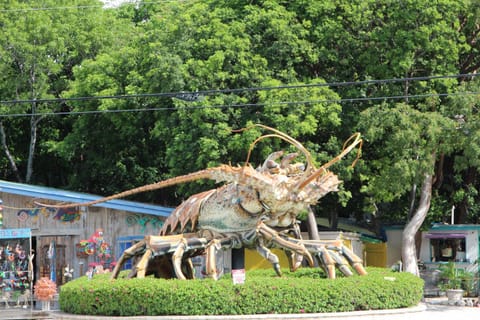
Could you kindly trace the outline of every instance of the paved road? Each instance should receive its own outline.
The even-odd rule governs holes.
[[[285,315],[259,315],[237,316],[170,316],[150,317],[146,316],[142,317],[115,317],[115,319],[156,320],[260,320],[344,320],[436,320],[480,320],[480,307],[462,307],[445,305],[443,300],[435,300],[433,301],[427,301],[415,307],[406,309],[350,312],[340,313],[307,314]],[[19,317],[12,317],[13,314],[8,315],[8,310],[3,310],[0,314],[0,319],[40,319],[44,320],[49,319],[76,320],[101,320],[112,319],[109,317],[97,317],[66,314],[58,311],[42,313],[43,312],[35,312],[29,316]],[[17,312],[16,316],[20,316]]]
[[[370,320],[438,320],[475,320],[480,319],[480,308],[448,306],[435,304],[423,304],[424,310],[416,312],[408,312],[392,314],[378,314],[374,313],[370,314],[366,314],[358,317],[354,317],[353,319]],[[333,318],[336,320],[344,320],[349,318]]]
[[[466,320],[475,320],[480,319],[480,308],[476,307],[466,307],[448,306],[435,303],[423,303],[418,306],[403,310],[394,310],[368,311],[339,313],[317,314],[279,315],[260,315],[238,316],[196,316],[192,317],[182,316],[152,317],[135,317],[136,320],[232,320],[268,320],[266,319],[284,320],[353,320],[357,319],[362,320],[455,320],[459,319]],[[107,319],[104,317],[95,317],[67,315],[60,313],[53,313],[51,319],[76,320]],[[117,319],[131,319],[133,318],[119,317]]]
[[[424,319],[431,320],[453,320],[457,319],[472,320],[480,319],[480,307],[450,307],[439,305],[431,304],[427,304],[427,310],[414,317],[410,317],[410,320]]]

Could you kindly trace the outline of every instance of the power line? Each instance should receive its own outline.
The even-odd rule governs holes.
[[[57,103],[73,101],[86,101],[112,99],[124,99],[145,98],[154,97],[177,98],[182,99],[182,97],[198,97],[219,94],[239,93],[244,92],[281,90],[286,89],[299,89],[304,88],[327,87],[357,86],[360,85],[385,84],[389,83],[415,81],[427,81],[441,79],[464,78],[472,78],[480,76],[480,74],[457,74],[453,75],[426,76],[418,77],[392,78],[391,79],[371,80],[340,82],[320,83],[310,84],[288,85],[261,87],[255,87],[231,89],[215,89],[196,91],[184,92],[186,91],[161,93],[152,93],[125,95],[111,95],[99,96],[81,97],[41,99],[6,100],[0,100],[0,104],[8,104],[6,105],[29,103]]]
[[[4,9],[0,9],[0,12],[26,12],[45,11],[68,10],[94,9],[97,8],[113,8],[109,6],[107,2],[102,5],[82,5],[74,6],[42,7],[34,7],[18,8]],[[189,0],[160,0],[158,1],[154,1],[142,2],[141,5],[156,4],[160,4],[172,2],[186,2]],[[135,4],[139,1],[125,1],[119,5],[128,4]]]
[[[362,102],[369,101],[402,100],[407,98],[410,99],[416,99],[432,97],[436,97],[480,95],[480,91],[478,92],[466,92],[426,94],[389,96],[375,97],[362,97],[356,98],[334,99],[316,100],[294,101],[283,101],[263,103],[250,103],[223,105],[201,106],[186,106],[181,109],[193,110],[196,109],[210,109],[215,108],[219,109],[234,108],[263,107],[270,105],[284,105],[289,106],[303,104],[332,103]],[[170,107],[161,107],[157,108],[144,108],[128,109],[106,110],[74,111],[37,113],[9,114],[0,114],[0,118],[40,116],[76,115],[106,114],[113,113],[122,113],[145,112],[159,111],[178,110],[178,108]]]

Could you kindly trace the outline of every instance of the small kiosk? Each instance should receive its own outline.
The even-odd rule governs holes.
[[[422,276],[425,281],[425,295],[438,293],[439,271],[441,267],[449,262],[454,262],[456,268],[462,271],[472,273],[477,279],[479,275],[480,239],[480,225],[457,225],[435,224],[427,231],[422,233],[422,244],[420,250],[420,261],[426,267],[422,272]]]

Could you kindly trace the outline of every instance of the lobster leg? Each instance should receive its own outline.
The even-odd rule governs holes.
[[[149,248],[147,248],[146,251],[140,260],[137,264],[134,269],[135,269],[137,276],[137,278],[144,278],[145,276],[148,264],[149,261],[152,255],[152,250]]]
[[[354,268],[357,272],[358,274],[363,275],[367,275],[366,271],[363,266],[362,261],[359,257],[354,254],[351,250],[344,246],[342,246],[342,253],[349,262]]]
[[[216,255],[217,251],[221,248],[221,244],[219,240],[215,239],[214,239],[208,244],[206,252],[207,253],[206,258],[206,273],[207,277],[213,278],[215,280],[219,279],[218,278],[218,274],[216,266]]]
[[[175,274],[176,275],[178,279],[186,280],[186,278],[182,271],[182,262],[184,253],[187,248],[187,242],[183,237],[177,245],[177,248],[174,253],[172,257]]]
[[[196,252],[198,253],[206,248],[209,240],[205,238],[199,238],[191,236],[192,235],[186,236],[184,234],[168,236],[148,236],[147,246],[152,248],[153,256],[162,256],[172,254],[172,260],[175,276],[180,279],[188,279],[183,272],[186,271],[189,278],[194,277],[193,272],[193,266],[189,258]],[[184,255],[186,251],[190,252],[186,259]],[[186,264],[182,263],[186,262]]]
[[[278,232],[271,228],[260,222],[257,227],[257,231],[259,238],[259,242],[262,239],[269,241],[273,247],[277,247],[281,248],[288,253],[289,251],[292,260],[296,259],[296,264],[294,261],[290,262],[291,268],[296,269],[301,263],[301,259],[297,255],[305,257],[312,268],[313,264],[312,254],[316,258],[319,264],[325,271],[328,277],[332,279],[336,278],[336,267],[346,276],[350,276],[353,274],[348,267],[349,264],[360,275],[365,275],[366,271],[362,264],[362,260],[349,249],[343,245],[341,240],[330,241],[312,240],[305,240],[291,237],[285,232]],[[262,253],[261,248],[259,252],[270,261],[268,254]],[[278,272],[274,263],[274,269]]]
[[[185,259],[184,256],[185,252],[193,247],[195,251],[196,250],[203,249],[207,240],[205,239],[191,239],[189,246],[189,239],[184,238],[180,240],[174,253],[172,257],[173,266],[175,275],[178,279],[186,280],[187,279],[194,279],[195,277],[193,264],[190,258]]]
[[[249,232],[243,235],[244,239],[235,234],[231,234],[230,236],[222,236],[224,238],[214,239],[207,245],[206,256],[206,276],[213,279],[218,279],[218,274],[216,266],[217,264],[216,257],[216,253],[221,249],[225,250],[235,248],[241,248],[244,241],[249,243],[252,241],[251,237],[255,236],[255,232]]]
[[[260,253],[259,254],[269,261],[272,265],[274,269],[278,276],[282,275],[281,271],[278,256],[273,253],[265,246],[263,244],[263,240],[262,242],[260,237],[256,250]]]
[[[304,260],[302,255],[290,250],[284,250],[286,254],[288,260],[290,271],[293,272],[297,270],[302,264],[303,260]],[[300,228],[298,223],[294,223],[293,225],[293,229],[291,230],[286,230],[282,232],[279,233],[287,235],[291,232],[293,232],[294,237],[297,239],[303,240],[302,239]]]
[[[341,257],[340,256],[335,250],[330,250],[329,253],[332,259],[333,259],[336,266],[345,276],[349,276],[353,275],[352,271],[348,268],[348,264],[347,264],[345,259]]]
[[[296,239],[295,238],[296,242],[290,241],[288,236],[281,236],[278,232],[271,228],[267,226],[262,222],[260,222],[257,227],[258,234],[266,240],[270,241],[274,243],[278,246],[282,248],[287,249],[299,254],[306,258],[310,266],[313,267],[314,265],[313,259],[309,251],[306,249],[301,240]]]
[[[146,244],[144,240],[142,240],[125,250],[117,262],[116,266],[115,267],[112,272],[111,279],[113,279],[117,278],[120,271],[124,263],[129,259],[144,252]]]
[[[319,250],[319,255],[321,264],[324,268],[327,274],[328,278],[333,279],[336,277],[335,268],[335,264],[330,254],[326,249],[325,246],[321,246]]]
[[[314,240],[305,240],[299,241],[298,239],[290,238],[287,240],[294,242],[301,242],[306,248],[310,252],[315,256],[320,265],[325,271],[328,277],[332,279],[336,277],[335,272],[335,268],[337,268],[346,276],[350,276],[354,273],[348,268],[349,264],[359,275],[365,275],[366,271],[362,264],[362,260],[343,244],[341,240],[328,241]]]
[[[297,253],[287,249],[284,249],[285,254],[286,254],[289,265],[289,268],[291,272],[293,272],[297,270],[302,264],[303,260],[304,260],[302,255],[297,254]]]

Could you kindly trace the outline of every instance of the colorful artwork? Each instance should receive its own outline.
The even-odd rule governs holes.
[[[110,244],[105,241],[103,235],[103,229],[97,229],[93,235],[89,239],[83,240],[76,246],[77,250],[77,256],[86,258],[89,257],[93,257],[95,262],[92,262],[88,265],[94,267],[101,266],[105,269],[110,269],[114,265],[114,261],[112,252]]]
[[[30,218],[34,219],[35,222],[38,218],[40,213],[47,217],[56,210],[51,208],[42,207],[42,208],[22,209],[17,212],[17,218],[18,220],[23,222]]]
[[[138,223],[141,227],[141,233],[145,233],[148,224],[150,223],[152,228],[155,229],[160,229],[163,225],[164,221],[157,217],[149,216],[147,215],[133,214],[126,217],[126,223],[128,226],[132,226]]]
[[[29,269],[29,259],[27,251],[29,250],[29,239],[4,239],[0,241],[0,286],[2,291],[9,290],[15,290],[29,288],[30,284]]]
[[[43,207],[37,208],[26,209],[22,209],[17,212],[17,219],[23,222],[27,220],[28,218],[32,218],[35,222],[37,220],[40,214],[47,218],[53,215],[53,219],[58,220],[65,223],[70,222],[70,223],[80,220],[81,214],[78,208],[57,208],[59,209],[53,208]]]
[[[80,211],[76,208],[59,208],[53,218],[53,219],[62,221],[63,222],[69,222],[71,223],[80,219],[81,215]]]

